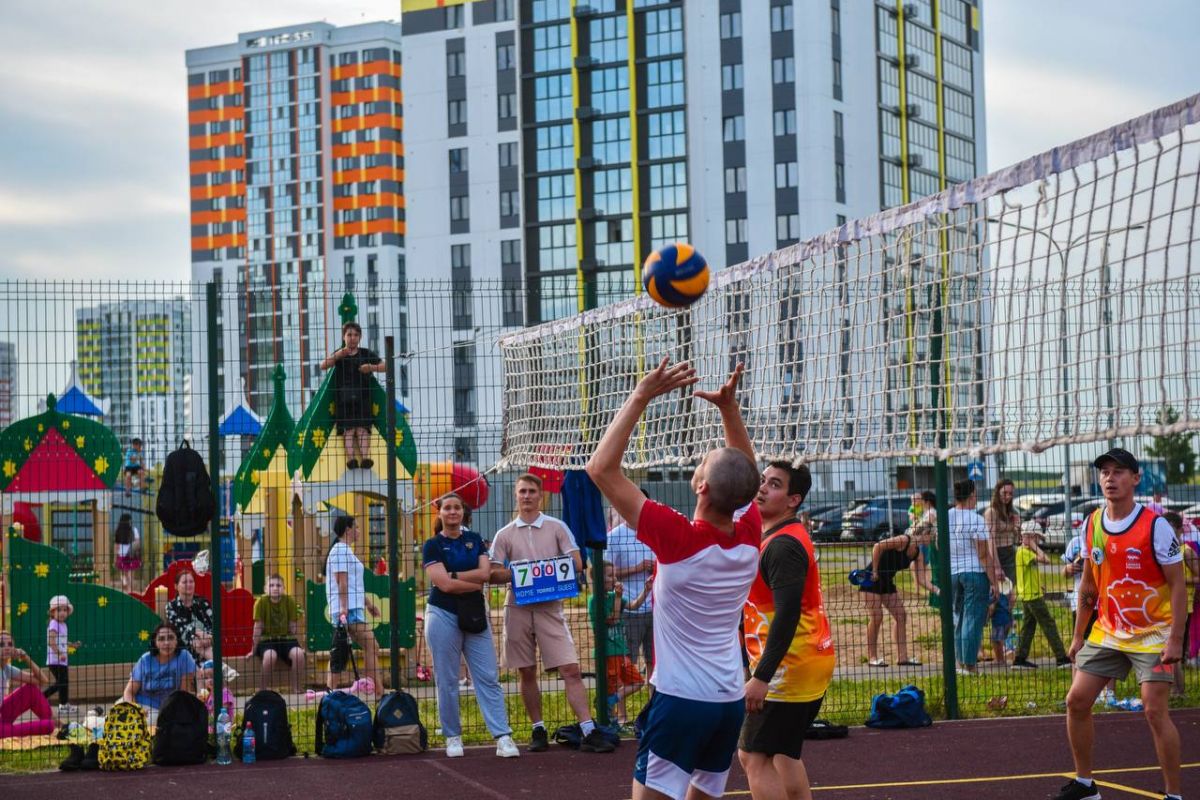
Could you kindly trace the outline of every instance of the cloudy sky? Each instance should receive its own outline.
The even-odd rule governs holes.
[[[186,99],[183,54],[187,48],[231,41],[239,32],[323,18],[337,25],[397,17],[400,0],[208,0],[204,4],[173,0],[4,0],[0,12],[0,277],[186,279],[189,275],[186,164]],[[1199,91],[1200,53],[1194,38],[1200,27],[1200,3],[1190,0],[1051,2],[1044,0],[995,0],[985,3],[984,32],[989,167],[995,168]]]

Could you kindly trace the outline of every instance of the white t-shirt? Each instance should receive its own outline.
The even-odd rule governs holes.
[[[989,537],[987,526],[981,515],[973,510],[955,508],[949,509],[950,570],[952,575],[985,572],[978,553],[976,541],[987,541]]]
[[[326,574],[327,601],[331,620],[335,620],[343,610],[340,606],[340,596],[336,577],[338,573],[346,573],[347,577],[348,599],[349,607],[346,612],[365,609],[365,592],[363,579],[364,567],[348,544],[339,541],[332,548],[327,559]]]
[[[1152,540],[1157,562],[1161,565],[1175,564],[1183,561],[1182,549],[1173,529],[1167,521],[1160,516],[1155,522],[1152,532]],[[1103,512],[1102,523],[1105,531],[1110,534],[1119,534],[1124,532],[1132,526],[1143,506],[1135,503],[1132,512],[1125,518],[1113,521],[1108,515],[1108,508]]]
[[[4,698],[8,692],[8,687],[11,680],[20,676],[22,670],[10,664],[0,667],[0,699]]]
[[[653,550],[637,539],[637,533],[626,524],[621,523],[607,533],[607,558],[617,570],[638,566],[646,560],[654,560]],[[638,570],[619,579],[624,586],[624,597],[627,602],[637,598],[642,592],[649,573]],[[649,613],[652,609],[652,598],[648,597],[638,609],[624,609],[621,614],[628,616]]]
[[[133,537],[130,543],[122,544],[116,544],[116,555],[120,557],[128,557],[135,544],[140,542],[140,532],[137,527],[132,527],[132,531]]]
[[[1065,564],[1071,564],[1078,558],[1084,555],[1082,537],[1077,535],[1070,538],[1065,547],[1060,560]],[[1082,570],[1073,576],[1073,589],[1067,593],[1069,608],[1074,612],[1077,607],[1077,598],[1078,588],[1082,579]]]

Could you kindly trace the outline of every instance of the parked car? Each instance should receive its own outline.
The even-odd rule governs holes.
[[[911,502],[911,494],[877,495],[846,512],[842,519],[841,541],[874,541],[902,533],[908,529],[910,522],[908,512]]]
[[[1093,498],[1073,505],[1069,525],[1066,516],[1062,512],[1045,516],[1045,524],[1043,532],[1045,537],[1044,546],[1048,549],[1059,550],[1064,549],[1070,538],[1078,535],[1086,520],[1093,511],[1104,506],[1106,501],[1102,499]]]
[[[1027,510],[1021,513],[1022,520],[1033,521],[1044,531],[1049,517],[1055,515],[1062,515],[1064,511],[1064,504],[1061,494],[1056,498],[1046,496],[1027,505]],[[1099,499],[1092,496],[1072,496],[1071,501],[1071,507],[1074,508],[1081,504]]]
[[[839,521],[844,508],[842,504],[825,504],[813,505],[803,504],[800,508],[801,514],[806,513],[811,521],[810,530],[810,536],[814,542],[824,541],[819,537],[818,533],[822,525],[830,514],[836,514]],[[833,539],[825,541],[836,541],[838,536],[834,535]]]
[[[813,523],[813,529],[810,533],[814,543],[829,543],[838,541],[842,530],[842,518],[847,506],[841,504],[829,506],[823,506],[823,510],[819,512],[809,512]]]

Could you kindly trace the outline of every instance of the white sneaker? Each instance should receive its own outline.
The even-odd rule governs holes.
[[[497,739],[496,757],[505,758],[514,758],[520,756],[520,751],[510,735],[503,735]]]
[[[464,756],[464,750],[461,736],[447,737],[446,744],[446,756],[449,758],[458,758]]]

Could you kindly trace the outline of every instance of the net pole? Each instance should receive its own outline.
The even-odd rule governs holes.
[[[220,417],[220,399],[218,389],[219,344],[217,323],[219,312],[218,284],[211,280],[206,287],[207,344],[208,374],[208,416],[209,462],[214,479],[211,483],[216,510],[210,523],[210,549],[213,574],[211,582],[212,591],[211,603],[215,625],[212,639],[213,723],[215,729],[216,719],[223,707],[223,666],[222,639],[223,635],[221,594],[223,566],[221,548],[221,478],[220,473],[221,455],[220,438],[218,434]]]
[[[389,649],[391,689],[396,690],[400,688],[399,598],[398,563],[398,497],[396,455],[393,451],[396,439],[396,399],[394,337],[388,334],[385,338],[386,433],[387,440],[384,452],[387,459],[386,479],[387,483],[387,524],[390,634]]]

